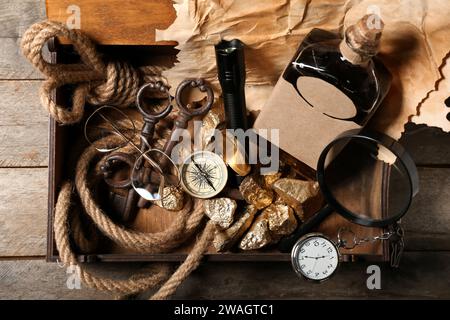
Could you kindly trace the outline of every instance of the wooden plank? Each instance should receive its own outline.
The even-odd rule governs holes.
[[[77,0],[75,3],[71,0],[46,0],[47,17],[52,20],[70,24],[81,29],[95,41],[100,44],[117,45],[176,45],[174,41],[155,42],[155,29],[167,29],[174,21],[176,17],[176,13],[171,0],[136,1],[108,0]]]
[[[48,162],[48,116],[45,110],[41,107],[38,96],[40,81],[0,81],[0,167],[47,166]]]
[[[450,168],[446,169],[426,168],[419,168],[420,186],[420,192],[416,197],[410,210],[403,221],[406,232],[406,245],[408,249],[415,250],[450,250]]]
[[[26,29],[33,23],[44,20],[46,16],[45,13],[45,4],[44,0],[24,0],[16,1],[0,0],[0,38],[16,38],[22,36]]]
[[[404,257],[400,269],[394,270],[385,265],[381,265],[381,290],[368,290],[366,284],[368,263],[342,263],[337,274],[329,281],[319,285],[299,279],[293,272],[289,263],[248,263],[202,263],[199,269],[193,272],[177,291],[174,298],[179,299],[362,299],[441,299],[450,298],[450,277],[450,252],[407,252]],[[33,261],[0,261],[0,299],[100,299],[111,298],[111,295],[89,289],[82,286],[80,290],[68,290],[67,285],[68,273],[56,264],[35,260]],[[105,276],[123,279],[141,265],[121,264],[105,264],[89,267]],[[149,295],[140,295],[143,299]]]
[[[0,209],[0,256],[41,255],[45,254],[46,225],[47,169],[0,169],[0,198],[4,204]],[[450,169],[420,168],[420,174],[422,189],[404,220],[404,224],[406,231],[406,242],[408,250],[450,250],[450,208],[448,204],[450,185]]]
[[[45,77],[32,66],[30,62],[22,55],[20,47],[21,38],[0,38],[0,79],[3,80],[42,79]]]
[[[0,207],[0,257],[35,256],[41,256],[45,255],[46,249],[46,241],[47,219],[46,209],[47,203],[47,168],[0,168],[0,198],[2,203]]]
[[[393,298],[407,299],[444,299],[450,297],[450,279],[448,275],[450,271],[450,253],[414,253],[410,252],[405,254],[400,270],[394,270],[385,265],[381,265],[381,290],[368,290],[366,284],[368,276],[366,272],[368,263],[352,263],[342,264],[338,272],[331,280],[319,285],[298,279],[292,270],[289,263],[245,263],[227,264],[213,263],[203,264],[178,290],[174,298],[183,299],[281,299],[387,299]]]
[[[424,166],[450,166],[450,133],[447,133],[438,128],[433,128],[422,125],[408,124],[404,133],[400,141],[411,155],[416,163],[416,164]]]
[[[46,263],[42,260],[33,260],[29,261],[24,260],[20,261],[0,261],[0,299],[103,299],[107,299],[112,297],[92,289],[81,288],[80,290],[76,289],[70,290],[67,286],[68,274],[66,274],[66,269],[59,266],[55,263],[51,264]]]
[[[31,64],[22,56],[20,48],[21,37],[29,26],[35,23],[46,19],[45,8],[45,0],[26,0],[16,1],[0,0],[0,79],[9,79],[13,80],[24,79],[43,79],[43,75],[39,71],[35,70]]]

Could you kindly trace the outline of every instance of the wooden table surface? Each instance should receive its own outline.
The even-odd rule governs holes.
[[[67,277],[66,270],[55,264],[45,262],[47,215],[48,116],[40,105],[37,92],[43,77],[21,56],[19,48],[20,38],[28,26],[45,18],[44,1],[34,0],[9,1],[1,0],[0,7],[0,299],[103,299],[111,296],[90,289],[70,290],[66,286]],[[345,264],[333,279],[321,285],[312,284],[297,279],[288,263],[205,263],[189,277],[176,294],[176,298],[227,298],[285,298],[290,299],[313,298],[450,298],[450,136],[437,129],[409,125],[402,141],[411,153],[419,168],[421,191],[404,221],[406,232],[406,250],[399,270],[392,270],[386,266],[381,266],[381,290],[368,290],[366,284],[366,263]],[[122,272],[133,270],[140,266],[125,264],[105,265],[102,272],[110,276],[123,277]]]

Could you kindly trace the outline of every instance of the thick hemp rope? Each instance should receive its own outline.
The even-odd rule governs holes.
[[[203,206],[201,201],[195,201],[192,211],[190,201],[178,214],[174,221],[165,231],[157,233],[146,233],[125,229],[120,225],[116,224],[98,205],[95,201],[89,186],[88,181],[93,181],[98,179],[89,177],[89,168],[94,165],[93,161],[98,155],[97,149],[99,146],[114,145],[121,141],[121,136],[112,135],[97,141],[86,149],[80,157],[76,169],[75,184],[83,206],[86,212],[103,233],[116,243],[123,247],[139,252],[166,252],[183,243],[187,237],[191,236],[196,230],[204,216],[203,211]]]
[[[100,179],[99,172],[91,169],[99,166],[95,162],[98,157],[97,144],[117,143],[118,136],[113,135],[97,141],[83,152],[77,163],[75,179],[75,185],[68,181],[63,184],[56,203],[54,227],[56,245],[63,263],[68,266],[73,265],[78,266],[80,280],[89,287],[125,295],[132,295],[151,289],[155,289],[164,282],[151,299],[165,299],[171,296],[182,282],[199,264],[211,242],[215,231],[214,225],[209,221],[186,259],[171,276],[169,266],[163,265],[146,275],[132,277],[127,280],[108,279],[95,275],[87,270],[78,262],[71,243],[71,234],[76,245],[82,250],[92,250],[94,243],[89,243],[90,239],[82,228],[79,209],[71,212],[73,203],[78,200],[74,195],[75,191],[88,216],[102,233],[119,245],[130,250],[138,252],[158,253],[167,252],[181,245],[199,230],[204,215],[201,201],[189,201],[166,230],[156,233],[144,233],[129,229],[114,222],[100,207],[95,201],[92,191]],[[86,103],[94,105],[114,105],[120,107],[126,107],[133,104],[139,88],[144,81],[161,81],[167,84],[160,74],[163,68],[159,67],[144,67],[137,69],[126,63],[120,62],[104,62],[96,50],[94,43],[79,30],[70,30],[61,23],[46,21],[31,26],[24,34],[21,44],[24,56],[47,77],[40,90],[41,103],[55,120],[62,124],[72,124],[82,120]],[[69,39],[80,56],[82,63],[65,65],[48,63],[42,56],[42,49],[49,39],[54,37],[63,37]],[[68,108],[57,104],[53,99],[53,90],[70,83],[75,86],[72,98],[72,106]],[[154,144],[159,145],[164,138],[162,135]]]
[[[41,103],[58,123],[65,124],[77,123],[82,119],[86,102],[95,105],[112,105],[120,107],[126,107],[134,103],[139,88],[144,81],[156,80],[166,82],[160,75],[163,68],[155,66],[148,66],[137,69],[127,63],[118,61],[104,62],[97,51],[94,43],[79,30],[69,30],[63,23],[48,21],[33,24],[23,35],[21,46],[24,56],[39,70],[48,78],[43,84],[40,90],[40,97]],[[70,41],[80,56],[82,63],[74,64],[51,64],[42,57],[42,49],[52,37],[64,37]],[[53,90],[67,84],[75,85],[72,101],[72,106],[68,108],[57,104],[53,99],[52,94]]]
[[[71,247],[69,236],[69,230],[68,221],[69,211],[71,207],[71,199],[72,187],[71,183],[67,182],[63,184],[59,195],[55,210],[55,216],[54,227],[55,237],[60,257],[63,263],[68,266],[79,266],[79,274],[81,281],[88,286],[97,289],[111,291],[122,294],[134,294],[147,289],[152,286],[156,285],[165,279],[168,275],[166,270],[162,270],[156,274],[149,275],[148,277],[139,279],[119,280],[106,279],[93,275],[78,265],[77,259]]]
[[[98,156],[97,147],[101,145],[114,144],[120,141],[120,137],[111,135],[96,142],[85,150],[79,159],[76,170],[75,183],[81,202],[86,212],[103,234],[121,246],[139,252],[167,252],[182,244],[197,230],[203,218],[203,207],[201,201],[195,201],[191,211],[191,203],[187,203],[183,210],[179,212],[173,223],[164,231],[156,233],[145,233],[126,229],[122,226],[113,222],[94,200],[88,181],[99,181],[98,177],[90,177],[89,171]],[[166,268],[159,270],[154,274],[137,279],[121,280],[107,279],[95,276],[78,265],[75,255],[70,245],[68,221],[71,204],[71,197],[72,183],[66,182],[61,189],[56,205],[54,226],[56,243],[62,262],[66,265],[77,265],[81,268],[79,273],[81,281],[90,287],[101,290],[105,290],[127,295],[134,294],[153,288],[167,278],[168,272]],[[152,299],[165,299],[174,293],[176,289],[191,272],[197,268],[204,254],[208,248],[213,238],[215,228],[212,223],[208,223],[187,258],[179,268],[155,294]]]
[[[65,182],[59,194],[55,210],[55,216],[54,229],[57,246],[62,262],[66,265],[74,265],[79,267],[80,280],[89,287],[101,290],[115,292],[121,294],[127,295],[139,293],[155,287],[167,278],[169,274],[167,265],[153,274],[136,279],[133,277],[127,280],[118,280],[99,277],[92,274],[79,265],[70,244],[68,225],[68,216],[71,203],[72,183]],[[178,269],[152,297],[152,299],[166,299],[171,296],[182,282],[191,272],[197,268],[203,255],[212,240],[215,228],[212,223],[209,222],[185,261],[181,265]]]

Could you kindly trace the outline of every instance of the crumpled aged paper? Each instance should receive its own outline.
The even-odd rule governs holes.
[[[394,76],[392,90],[372,121],[371,126],[396,138],[400,137],[404,129],[404,124],[409,121],[437,126],[449,131],[449,123],[446,117],[448,110],[444,103],[449,86],[450,67],[443,68],[444,62],[450,50],[450,6],[447,0],[399,0],[395,1],[383,0],[372,1],[360,0],[269,0],[249,1],[227,0],[178,0],[173,3],[178,15],[175,23],[166,30],[157,30],[156,40],[172,39],[179,42],[178,64],[164,73],[170,83],[178,83],[183,79],[194,75],[204,77],[214,85],[215,89],[219,92],[215,63],[214,44],[223,39],[239,38],[247,45],[246,54],[247,77],[246,86],[247,105],[249,110],[260,110],[269,96],[274,85],[303,38],[313,28],[319,28],[341,32],[367,13],[378,13],[386,24],[381,45],[380,57]]]

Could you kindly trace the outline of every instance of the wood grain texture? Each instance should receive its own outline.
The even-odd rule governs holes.
[[[45,168],[39,169],[14,169],[0,169],[0,198],[3,204],[0,210],[0,257],[45,255],[46,229],[47,170]],[[450,208],[448,204],[450,185],[450,169],[434,169],[420,168],[420,177],[423,190],[415,200],[413,206],[404,220],[404,224],[406,231],[406,238],[407,250],[432,250],[437,251],[450,250]],[[436,194],[436,189],[441,190]]]
[[[336,275],[329,281],[319,285],[301,280],[293,273],[289,263],[239,263],[233,264],[205,263],[186,280],[177,292],[174,298],[205,299],[218,299],[222,298],[231,299],[364,299],[417,298],[444,299],[450,297],[450,279],[448,275],[450,271],[450,253],[414,253],[410,252],[405,254],[399,270],[394,270],[385,265],[381,265],[381,290],[371,291],[367,289],[366,282],[368,275],[366,274],[367,264],[363,263],[350,263],[342,264]]]
[[[66,283],[68,278],[68,274],[66,274],[66,269],[59,266],[55,263],[49,264],[41,260],[32,260],[28,261],[0,261],[0,299],[103,299],[107,299],[112,296],[105,294],[92,289],[69,290]]]
[[[398,271],[383,268],[381,291],[368,291],[365,285],[366,277],[364,263],[344,264],[333,280],[319,286],[298,280],[291,270],[288,263],[205,263],[189,277],[176,294],[176,298],[228,298],[356,298],[449,298],[450,252],[407,252]],[[0,168],[0,259],[23,259],[30,256],[43,256],[45,252],[46,231],[47,169],[21,167],[47,166],[47,116],[40,106],[37,91],[40,83],[36,81],[0,81],[0,167],[16,167],[12,168]],[[407,132],[401,140],[418,164],[445,168],[420,168],[421,190],[404,222],[408,250],[450,251],[450,168],[450,136],[439,129],[407,124]],[[68,290],[66,286],[67,275],[61,267],[38,260],[18,260],[14,261],[0,261],[0,299],[105,299],[111,296],[92,290]],[[40,79],[44,78],[22,56],[19,50],[20,37],[31,24],[45,18],[44,0],[28,0],[14,1],[0,0],[0,80]],[[132,271],[136,266],[127,264],[102,264],[103,274],[117,276],[115,271]],[[108,36],[116,25],[101,25],[101,35]],[[142,32],[133,32],[134,41],[149,41],[150,37],[142,36]],[[65,7],[60,17],[64,23],[67,18]],[[125,2],[121,1],[121,5],[116,8],[122,11]],[[48,1],[63,3],[57,0]],[[87,0],[76,0],[80,3]]]
[[[2,0],[0,3],[0,38],[14,38],[21,37],[26,29],[32,24],[45,19],[45,0],[26,0],[14,1]]]
[[[381,264],[381,290],[368,290],[366,284],[368,263],[344,263],[332,280],[319,285],[301,280],[294,274],[289,263],[210,263],[204,263],[183,283],[174,296],[177,299],[370,299],[389,299],[393,298],[404,299],[450,299],[450,277],[450,253],[408,252],[404,257],[400,269],[394,270]],[[32,261],[0,261],[0,299],[111,299],[111,295],[83,287],[79,290],[69,290],[66,284],[68,277],[66,270],[53,263],[36,260]],[[103,264],[100,271],[96,265],[89,267],[105,276],[121,279],[138,269],[142,265],[120,264]],[[143,294],[139,298],[146,298],[149,294]]]
[[[45,255],[46,249],[46,240],[47,218],[46,210],[47,202],[47,169],[30,168],[0,168],[0,175],[0,257],[39,256]]]
[[[400,141],[411,155],[418,166],[450,166],[450,133],[446,133],[442,129],[433,127],[428,127],[424,125],[416,125],[411,123],[406,125],[406,130]]]
[[[39,103],[38,92],[41,81],[0,81],[0,167],[47,166],[48,162],[48,116]]]
[[[176,13],[171,0],[165,0],[139,1],[105,0],[46,0],[47,15],[50,20],[58,21],[64,23],[68,22],[73,24],[74,17],[79,20],[80,24],[81,29],[95,41],[100,44],[117,45],[165,45],[169,44],[173,45],[177,42],[155,42],[155,29],[167,29],[174,21],[176,17]],[[79,19],[78,19],[74,10],[68,6],[77,6],[79,13]]]

